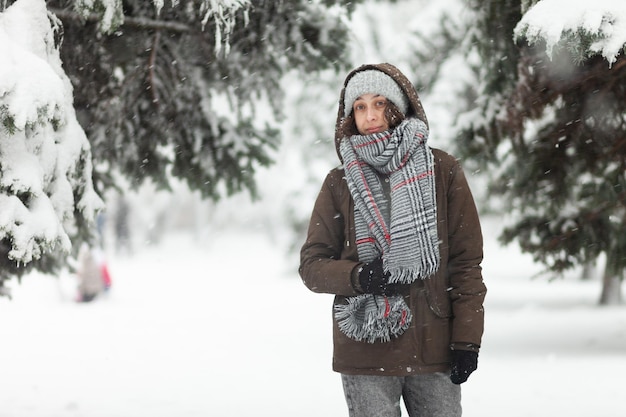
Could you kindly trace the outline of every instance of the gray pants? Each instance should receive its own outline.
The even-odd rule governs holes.
[[[410,417],[460,417],[462,413],[461,406],[461,387],[451,382],[447,373],[435,373],[404,377],[355,375],[342,375],[342,381],[350,417],[401,417],[400,399],[403,398],[405,405]]]

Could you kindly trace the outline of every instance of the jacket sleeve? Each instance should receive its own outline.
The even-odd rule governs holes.
[[[346,239],[345,232],[346,213],[342,213],[340,193],[348,192],[342,174],[337,170],[333,170],[326,178],[315,202],[308,229],[307,238],[301,250],[299,273],[305,285],[313,292],[349,296],[358,295],[351,283],[352,270],[359,264],[356,260],[342,259],[343,250]]]
[[[480,345],[484,327],[484,312],[483,303],[486,293],[486,288],[483,281],[481,264],[483,257],[483,241],[479,218],[473,197],[461,166],[457,162],[452,170],[448,192],[448,238],[449,248],[448,273],[450,286],[449,290],[453,316],[451,341],[453,349],[472,350],[477,350]]]

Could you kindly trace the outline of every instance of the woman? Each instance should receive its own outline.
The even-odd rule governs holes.
[[[475,203],[461,167],[455,158],[440,150],[428,147],[428,122],[415,88],[397,68],[389,64],[362,65],[348,74],[340,96],[335,139],[338,156],[343,165],[327,175],[314,207],[309,226],[307,239],[301,250],[300,274],[306,286],[314,292],[335,294],[333,314],[333,369],[341,374],[350,416],[400,416],[400,397],[411,416],[461,416],[460,386],[476,368],[484,322],[483,303],[486,291],[481,272],[482,236]]]

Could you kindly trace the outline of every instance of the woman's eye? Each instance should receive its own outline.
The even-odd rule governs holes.
[[[378,107],[384,107],[386,105],[386,101],[382,100],[380,101],[379,101],[376,103]]]

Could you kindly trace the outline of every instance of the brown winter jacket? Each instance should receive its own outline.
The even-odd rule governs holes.
[[[478,351],[480,345],[484,324],[483,302],[486,292],[482,277],[480,264],[483,256],[481,229],[474,201],[463,172],[457,160],[441,150],[433,149],[435,160],[435,171],[438,229],[440,244],[441,265],[437,273],[427,279],[413,283],[405,297],[413,313],[412,325],[403,335],[388,342],[358,342],[348,338],[340,331],[333,317],[333,340],[334,344],[333,369],[338,372],[348,374],[391,375],[398,376],[445,371],[449,370],[450,348]],[[352,271],[360,264],[355,243],[354,204],[346,183],[342,167],[332,170],[327,176],[314,206],[309,226],[307,239],[301,250],[300,274],[306,286],[314,292],[336,294],[334,304],[345,302],[345,297],[358,295],[351,283]],[[357,71],[374,68],[390,74],[405,91],[411,102],[409,114],[426,120],[417,94],[409,81],[394,67],[388,64],[360,67],[348,76],[345,83]],[[344,110],[340,105],[337,127]],[[340,103],[344,102],[342,90]],[[336,138],[337,146],[342,138]]]

